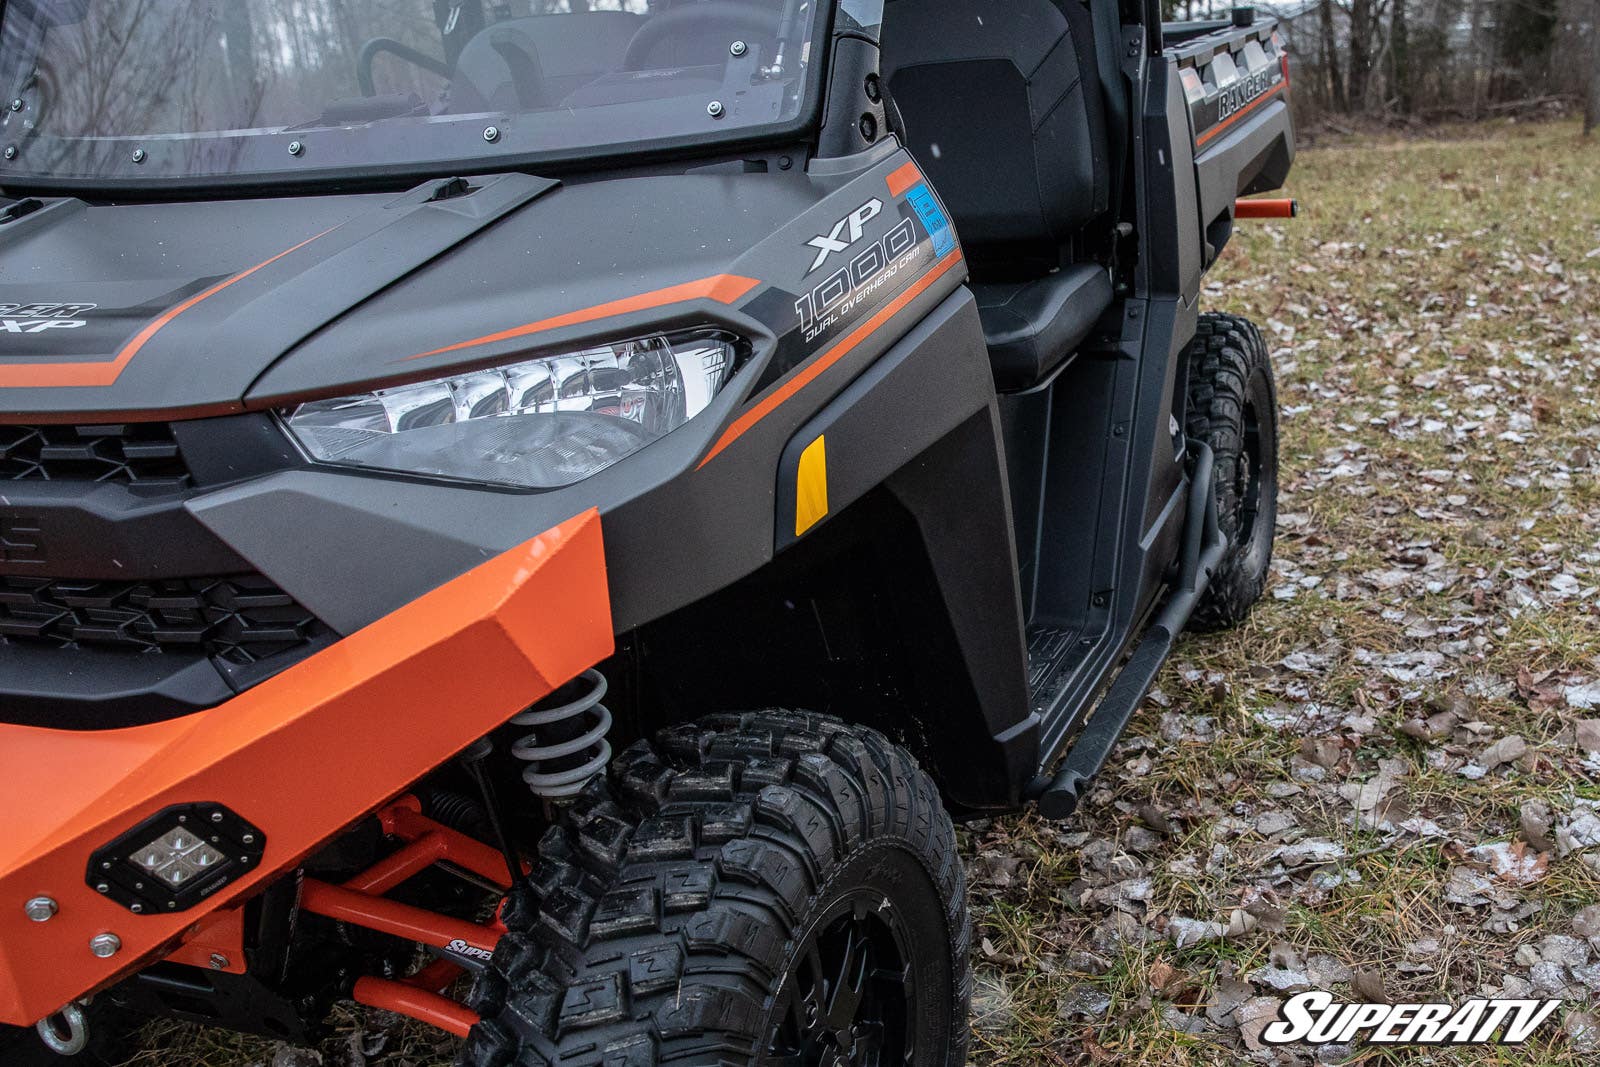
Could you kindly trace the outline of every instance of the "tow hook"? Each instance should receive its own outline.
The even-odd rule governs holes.
[[[89,1035],[87,1018],[81,1006],[74,1003],[36,1023],[36,1030],[43,1043],[53,1052],[61,1056],[75,1056],[88,1046]]]

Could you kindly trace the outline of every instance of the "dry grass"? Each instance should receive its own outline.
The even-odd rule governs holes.
[[[1546,959],[1578,910],[1600,899],[1600,848],[1585,848],[1578,803],[1600,800],[1600,758],[1583,756],[1573,737],[1600,667],[1595,588],[1600,522],[1594,381],[1600,336],[1600,149],[1568,124],[1464,128],[1426,141],[1357,141],[1302,154],[1291,184],[1307,211],[1297,223],[1246,224],[1208,285],[1205,302],[1271,324],[1284,411],[1282,516],[1274,590],[1241,631],[1187,640],[1084,811],[1065,825],[1020,815],[964,831],[979,935],[974,1062],[989,1064],[1231,1064],[1288,1055],[1249,1049],[1240,1036],[1296,977],[1356,1000],[1350,983],[1399,999],[1459,1001],[1474,994],[1563,995],[1572,1032],[1600,986],[1600,963],[1562,967]],[[379,1016],[346,1014],[319,1056],[324,1064],[447,1064],[450,1046]],[[138,1065],[209,1067],[320,1062],[264,1043],[162,1023],[149,1031]],[[1333,1062],[1585,1064],[1597,1051],[1553,1024],[1525,1049],[1325,1051]],[[1478,845],[1511,843],[1527,877],[1497,877]],[[1478,777],[1471,763],[1511,734],[1526,742],[1522,754]]]
[[[1564,996],[1571,1033],[1552,1023],[1527,1048],[1438,1051],[1323,1050],[1330,1062],[1592,1063],[1596,1047],[1576,1036],[1600,988],[1600,968],[1549,965],[1577,910],[1600,900],[1600,851],[1570,837],[1576,802],[1600,798],[1600,761],[1574,744],[1600,664],[1594,573],[1600,529],[1594,376],[1600,353],[1600,152],[1565,124],[1466,128],[1426,141],[1360,141],[1303,154],[1290,184],[1307,211],[1296,223],[1246,225],[1209,283],[1205,302],[1270,324],[1284,412],[1282,513],[1274,589],[1242,630],[1187,639],[1086,810],[1065,827],[1017,816],[971,835],[977,919],[983,938],[975,1061],[1000,1064],[1083,1063],[1228,1064],[1284,1058],[1241,1042],[1240,1014],[1276,1009],[1272,980],[1324,988],[1351,1000],[1351,971],[1369,972],[1393,999],[1454,1001],[1485,994]],[[1260,914],[1253,930],[1179,946],[1184,919],[1226,924],[1246,907]],[[1501,842],[1527,861],[1526,880],[1499,878],[1476,847]],[[1470,762],[1510,734],[1526,742],[1524,754],[1476,778]],[[1526,840],[1521,812],[1543,801],[1558,841]],[[1313,870],[1290,864],[1296,844],[1345,858]],[[1403,724],[1443,713],[1433,733]],[[1486,895],[1457,891],[1484,875]]]

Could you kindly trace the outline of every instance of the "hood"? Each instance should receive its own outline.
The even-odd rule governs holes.
[[[41,420],[180,419],[224,414],[438,373],[526,350],[530,325],[570,326],[604,318],[615,329],[653,329],[674,319],[660,305],[680,305],[675,314],[706,320],[706,309],[742,304],[760,273],[735,285],[726,280],[756,246],[826,195],[804,179],[723,173],[632,177],[570,185],[521,174],[431,181],[406,193],[95,206],[75,199],[53,200],[0,225],[0,417]],[[583,337],[584,328],[539,331],[541,344]]]
[[[0,411],[13,415],[198,417],[240,410],[251,383],[295,346],[349,309],[557,184],[518,174],[480,179],[470,195],[449,195],[461,185],[434,180],[407,193],[99,206],[72,199],[13,203],[0,230]]]

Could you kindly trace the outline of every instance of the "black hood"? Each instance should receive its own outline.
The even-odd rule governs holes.
[[[252,382],[296,345],[348,310],[556,184],[520,174],[481,179],[470,196],[447,196],[459,186],[434,181],[397,197],[393,194],[102,206],[71,199],[51,201],[0,226],[0,407],[6,414],[141,417],[194,417],[240,410]]]
[[[523,173],[431,182],[405,193],[94,206],[77,200],[55,200],[0,226],[0,419],[76,422],[198,418],[353,391],[491,362],[528,350],[698,323],[720,323],[747,333],[784,332],[794,317],[793,298],[763,297],[773,286],[796,289],[813,252],[803,242],[818,224],[802,218],[830,189],[803,176],[721,172],[629,177],[564,185]]]

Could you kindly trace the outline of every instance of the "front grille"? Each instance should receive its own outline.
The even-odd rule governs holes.
[[[233,666],[247,666],[303,646],[327,633],[326,628],[309,612],[262,575],[247,575],[134,582],[90,581],[0,576],[0,639],[68,648],[114,648],[142,652],[181,651],[199,652]]]
[[[189,472],[170,427],[164,423],[133,423],[113,425],[0,425],[0,481],[19,480],[83,481],[178,487],[189,485]]]

